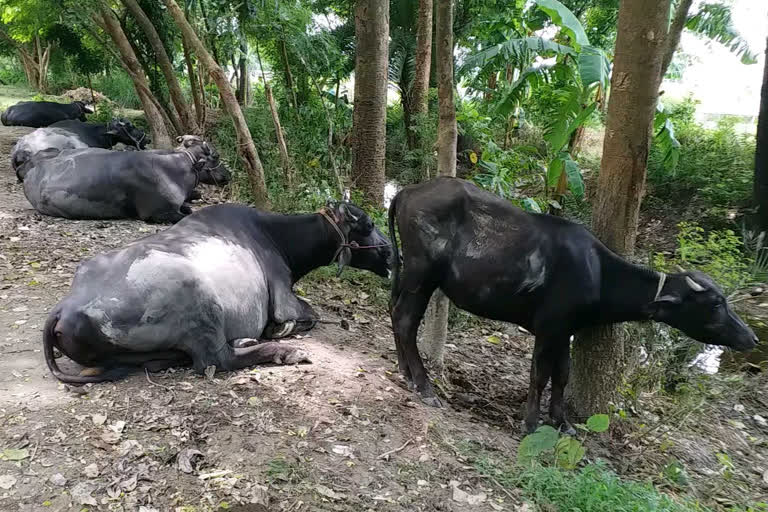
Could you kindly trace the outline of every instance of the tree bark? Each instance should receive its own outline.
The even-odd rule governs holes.
[[[181,10],[175,0],[164,0],[166,7],[187,40],[194,49],[198,59],[202,61],[208,72],[218,87],[224,109],[228,112],[232,119],[236,133],[238,149],[245,169],[250,179],[252,196],[256,205],[261,208],[268,209],[270,205],[266,187],[263,167],[242,111],[237,101],[224,71],[216,62],[197,36]]]
[[[188,43],[183,33],[182,34],[182,47],[187,70],[191,93],[193,98],[193,102],[195,107],[196,121],[202,132],[205,132],[205,108],[194,65]]]
[[[265,94],[271,113],[275,130],[282,167],[285,173],[286,179],[289,189],[293,187],[293,166],[288,151],[278,112],[271,87],[267,81],[263,68],[258,47],[256,44],[256,53],[265,89]]]
[[[121,57],[121,63],[128,73],[132,80],[143,107],[149,125],[151,130],[155,147],[160,148],[171,148],[171,139],[160,108],[159,110],[143,74],[143,70],[128,40],[112,10],[102,0],[99,4],[102,25],[113,41]]]
[[[290,97],[292,98],[292,106],[294,109],[298,109],[298,102],[292,74],[289,62],[286,44],[284,39],[280,39],[279,44],[283,65],[284,76],[286,84],[286,87],[290,93]]]
[[[438,175],[456,177],[457,128],[456,113],[454,102],[453,57],[453,0],[437,0],[435,31],[436,31],[436,66],[438,85],[439,120],[437,141],[438,149]],[[434,371],[439,375],[443,374],[444,347],[447,339],[448,321],[450,302],[442,291],[438,289],[434,292],[425,315],[424,334],[422,348]]]
[[[377,205],[382,205],[385,180],[386,118],[388,71],[389,3],[376,0],[356,0],[355,13],[356,53],[353,125],[354,135],[352,173],[355,185],[364,195],[366,199]]]
[[[619,11],[617,37],[603,153],[592,220],[594,234],[612,250],[626,257],[631,257],[634,250],[640,204],[643,196],[652,122],[657,101],[670,0],[622,0]],[[595,413],[608,412],[611,402],[615,403],[616,391],[624,376],[625,361],[624,336],[620,334],[621,326],[611,326],[578,334],[573,349],[572,379],[567,398],[577,421]]]
[[[671,23],[669,27],[669,31],[665,39],[663,47],[663,53],[660,74],[660,83],[664,77],[672,60],[681,38],[681,35],[688,17],[688,13],[692,4],[693,0],[680,0],[677,6]]]
[[[239,70],[238,77],[238,88],[237,95],[239,103],[243,106],[247,104],[249,87],[247,57],[248,51],[248,44],[245,32],[245,26],[248,16],[248,0],[241,0],[238,16],[238,22],[240,35],[239,47],[240,55],[238,65]]]
[[[180,120],[182,131],[188,134],[200,134],[200,129],[186,102],[172,64],[158,33],[153,24],[136,0],[121,0],[130,12],[147,37],[154,51],[157,62],[166,80],[172,104]]]
[[[754,188],[755,200],[758,206],[759,219],[761,231],[768,231],[768,39],[767,41],[762,88],[757,130],[755,162]]]
[[[417,131],[419,120],[428,112],[428,97],[432,46],[433,0],[419,0],[416,43],[416,49],[414,67],[414,77],[408,100],[409,112],[409,118],[406,127],[408,131],[408,140],[410,148],[414,149],[420,145],[421,141]],[[415,118],[417,126],[411,126]]]

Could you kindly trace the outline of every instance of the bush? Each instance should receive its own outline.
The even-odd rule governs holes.
[[[104,94],[108,98],[123,108],[138,109],[142,109],[141,103],[135,91],[133,83],[128,75],[122,71],[114,71],[107,75],[94,76],[92,80],[93,88]]]
[[[722,119],[715,130],[706,129],[696,124],[693,119],[695,104],[689,100],[666,108],[671,112],[676,136],[681,145],[679,162],[676,168],[669,170],[663,164],[663,154],[656,145],[651,148],[648,166],[648,180],[654,187],[654,196],[669,200],[698,196],[709,208],[708,216],[725,218],[725,210],[743,207],[750,202],[752,193],[754,165],[755,139],[753,135],[735,133],[733,120]]]

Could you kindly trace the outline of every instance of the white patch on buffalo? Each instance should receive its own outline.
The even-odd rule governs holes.
[[[527,272],[525,277],[518,288],[518,292],[531,292],[543,284],[546,278],[546,266],[539,249],[536,249],[527,256]]]

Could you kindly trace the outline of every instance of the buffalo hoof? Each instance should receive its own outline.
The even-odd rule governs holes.
[[[536,422],[528,421],[523,422],[522,430],[522,434],[525,435],[531,434],[535,432],[538,428],[539,424],[538,420],[534,421]]]
[[[311,363],[310,355],[307,351],[285,345],[281,347],[275,354],[273,360],[274,364],[289,365],[304,363]]]
[[[103,368],[93,367],[87,367],[83,369],[79,372],[80,377],[81,376],[97,376],[102,374],[104,370]]]
[[[425,405],[436,408],[442,408],[442,403],[440,399],[436,396],[420,396],[421,400]]]
[[[257,345],[263,342],[259,339],[251,338],[240,338],[232,341],[231,344],[233,348],[244,348]]]

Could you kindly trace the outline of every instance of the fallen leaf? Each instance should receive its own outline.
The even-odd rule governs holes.
[[[501,339],[497,336],[495,335],[491,335],[486,338],[488,342],[492,343],[497,345],[501,343]]]
[[[354,453],[352,448],[348,446],[342,445],[335,445],[332,449],[333,453],[341,455],[345,457],[354,458]]]
[[[119,420],[114,422],[110,425],[107,428],[117,433],[122,433],[126,425],[126,421]]]
[[[99,476],[99,469],[96,463],[92,463],[84,468],[84,474],[89,478],[95,478]]]
[[[206,480],[214,478],[218,478],[229,474],[233,472],[230,470],[218,470],[210,473],[202,474],[197,477],[201,480]]]
[[[768,470],[765,470],[762,475],[763,482],[766,484],[768,484]]]
[[[27,449],[7,449],[3,451],[2,458],[6,460],[13,461],[19,461],[28,458],[29,454]]]
[[[268,488],[265,486],[257,484],[253,484],[250,489],[250,504],[256,504],[264,506],[265,508],[269,506],[269,501]]]
[[[152,507],[140,506],[138,512],[159,512],[159,509],[154,508]]]
[[[97,426],[105,425],[104,424],[107,419],[107,415],[96,414],[92,414],[91,416],[93,424]]]
[[[768,420],[761,416],[757,414],[753,416],[753,418],[760,426],[764,427],[768,427]]]
[[[179,452],[177,456],[177,465],[180,470],[185,473],[189,474],[194,472],[194,466],[193,459],[196,457],[202,457],[203,455],[200,451],[191,448],[187,448]]]
[[[527,503],[523,503],[522,505],[516,507],[515,512],[533,512],[533,508]]]
[[[469,505],[477,505],[483,503],[487,500],[487,495],[483,492],[478,493],[480,494],[474,495],[470,494],[464,491],[459,488],[459,482],[453,480],[449,483],[453,489],[452,495],[452,499],[457,502],[462,503],[466,503]]]
[[[67,480],[62,474],[58,473],[57,473],[53,475],[49,479],[52,484],[62,487],[66,485],[67,481]]]
[[[138,481],[138,475],[134,474],[133,476],[121,482],[120,482],[119,486],[123,491],[127,492],[131,492],[136,488]]]
[[[142,445],[138,441],[134,440],[125,440],[120,444],[119,448],[119,452],[120,456],[125,456],[130,455],[134,457],[138,457],[143,455],[144,451]]]
[[[317,485],[315,489],[320,495],[333,500],[338,500],[345,499],[344,495],[336,492],[325,486],[321,485]]]
[[[735,412],[744,412],[745,410],[745,409],[744,405],[740,404],[736,404],[733,408]]]
[[[109,444],[117,444],[121,438],[121,434],[117,432],[111,431],[104,431],[101,436],[101,440]]]
[[[17,480],[14,476],[10,475],[0,475],[0,488],[6,490],[10,489],[12,487],[16,484]]]
[[[88,505],[97,506],[97,500],[90,495],[96,488],[96,485],[84,482],[80,482],[73,487],[70,493],[73,499],[80,505]]]

